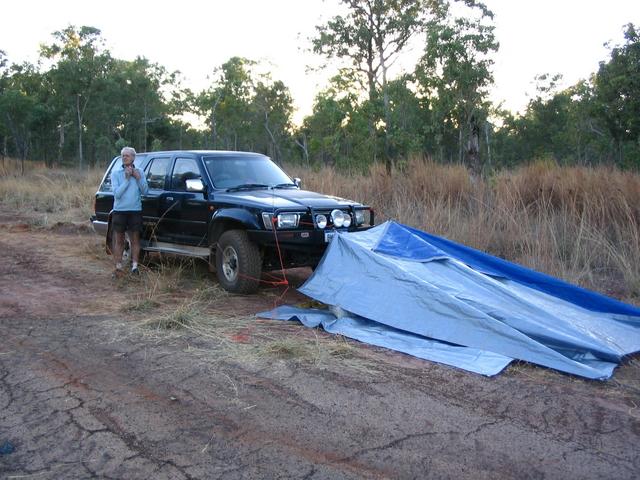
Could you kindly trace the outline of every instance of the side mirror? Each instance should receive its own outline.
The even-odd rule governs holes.
[[[205,190],[205,186],[203,183],[201,178],[197,178],[193,179],[187,179],[186,182],[186,190],[190,192],[204,192]]]
[[[298,177],[295,177],[293,180],[296,186],[300,188],[302,184],[302,180]]]

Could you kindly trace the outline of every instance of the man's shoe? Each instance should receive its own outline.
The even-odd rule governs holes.
[[[140,275],[140,271],[139,271],[138,267],[136,267],[131,269],[131,274],[135,276],[136,276]]]

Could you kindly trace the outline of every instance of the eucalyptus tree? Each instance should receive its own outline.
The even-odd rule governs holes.
[[[207,143],[214,148],[221,148],[229,150],[255,150],[271,155],[278,163],[284,156],[283,148],[292,146],[292,133],[291,116],[293,112],[293,101],[288,87],[281,81],[272,79],[270,73],[258,73],[260,65],[252,60],[239,57],[232,57],[215,71],[217,77],[209,87],[194,98],[199,113],[207,119],[210,140]]]
[[[488,89],[493,81],[491,55],[497,51],[498,45],[494,35],[494,27],[490,22],[493,17],[492,12],[479,2],[466,2],[468,8],[464,8],[464,16],[447,15],[429,22],[424,53],[416,68],[416,76],[422,94],[431,99],[433,120],[427,127],[426,134],[435,137],[437,145],[436,156],[441,159],[464,161],[477,173],[481,171],[480,156],[480,137],[484,128],[488,140],[488,125],[486,121],[490,105],[488,98]]]
[[[378,104],[382,95],[382,115],[378,114],[378,109],[371,109],[368,128],[372,142],[374,141],[376,125],[383,119],[386,133],[391,127],[391,110],[388,90],[389,68],[407,48],[411,39],[424,28],[428,14],[442,14],[442,2],[438,0],[340,0],[346,12],[333,17],[325,24],[316,27],[317,36],[312,39],[313,52],[331,59],[340,59],[346,62],[345,67],[362,80],[367,91],[369,104],[373,106]],[[388,135],[385,134],[385,162],[389,172],[391,167],[391,158],[389,150]]]
[[[179,72],[169,72],[166,68],[143,57],[138,57],[132,61],[118,61],[110,76],[117,99],[117,110],[113,119],[115,123],[113,127],[115,133],[119,139],[125,139],[141,151],[148,151],[153,143],[157,146],[162,144],[166,130],[165,126],[170,122],[169,115],[180,115],[179,105],[170,102],[180,95]]]
[[[43,77],[32,64],[26,62],[19,65],[12,65],[2,72],[0,82],[0,123],[4,125],[2,129],[6,140],[12,140],[14,154],[21,159],[22,170],[24,167],[24,160],[29,156],[34,144],[47,147],[47,136],[50,118],[43,82]]]
[[[416,94],[416,88],[415,75],[403,75],[389,82],[387,88],[391,106],[390,110],[391,120],[390,127],[387,131],[389,138],[388,142],[392,157],[398,158],[406,158],[412,154],[419,155],[430,148],[431,144],[424,134],[425,126],[432,124],[430,105],[431,98],[419,98]]]
[[[615,163],[623,167],[640,167],[640,85],[637,80],[640,76],[640,42],[634,25],[626,25],[625,44],[612,48],[609,59],[601,62],[598,71],[587,80],[582,80],[567,88],[561,89],[557,86],[561,77],[545,74],[536,76],[536,95],[529,103],[525,112],[521,116],[504,115],[501,128],[496,132],[497,153],[502,164],[509,165],[537,158],[550,158],[561,163],[575,163],[590,164],[604,162]]]
[[[8,59],[4,51],[0,49],[0,102],[2,102],[3,95],[7,88],[9,75],[8,70]],[[4,119],[4,115],[0,115],[0,135],[2,138],[2,144],[0,147],[0,157],[2,158],[3,166],[4,168],[4,160],[7,155],[8,132],[8,128]]]
[[[232,150],[238,150],[247,139],[246,134],[251,124],[251,103],[254,92],[255,85],[251,70],[257,62],[244,58],[238,57],[232,57],[214,72],[217,76],[212,85],[198,96],[197,101],[200,113],[207,118],[211,136],[211,148],[222,148]]]
[[[94,27],[84,26],[78,28],[74,26],[69,26],[64,29],[53,33],[54,41],[50,44],[41,46],[41,58],[50,60],[53,64],[49,74],[56,92],[65,100],[68,111],[73,112],[77,135],[78,151],[78,162],[81,169],[84,164],[83,133],[85,129],[85,114],[87,107],[97,94],[104,86],[104,79],[112,63],[112,59],[109,51],[105,49],[100,30]],[[65,120],[61,118],[61,126]]]
[[[265,76],[256,83],[255,94],[252,101],[252,109],[255,113],[256,119],[253,129],[257,130],[258,125],[262,125],[266,139],[265,146],[261,149],[279,163],[283,160],[283,146],[289,142],[292,128],[291,117],[293,110],[293,101],[288,87],[280,80],[272,81],[270,76]]]
[[[357,156],[353,150],[353,144],[357,137],[357,129],[347,129],[348,125],[354,123],[358,114],[359,97],[358,91],[346,75],[339,75],[332,78],[328,87],[317,94],[314,100],[311,115],[305,117],[303,124],[298,133],[308,140],[308,159],[314,162],[319,162],[324,165],[335,165],[342,166],[343,161],[348,157],[353,157]],[[371,141],[366,143],[371,146]]]
[[[609,61],[602,61],[594,78],[595,98],[599,115],[603,120],[616,146],[617,160],[621,164],[626,163],[625,154],[625,148],[636,157],[640,157],[640,33],[634,24],[628,24],[624,33],[625,44],[612,48]],[[636,167],[640,166],[640,161],[636,161]]]

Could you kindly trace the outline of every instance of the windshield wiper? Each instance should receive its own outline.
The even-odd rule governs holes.
[[[282,188],[293,187],[297,188],[298,186],[294,183],[283,183],[275,185],[271,188],[277,189],[275,188]]]
[[[226,191],[228,192],[242,190],[256,189],[263,188],[269,188],[269,185],[263,184],[254,183],[250,183],[248,184],[244,184],[231,187],[227,188]]]

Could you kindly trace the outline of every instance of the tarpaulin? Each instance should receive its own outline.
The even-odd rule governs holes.
[[[602,379],[610,377],[616,365],[623,356],[640,350],[640,309],[436,236],[393,222],[388,222],[363,232],[336,235],[315,272],[300,289],[302,293],[321,302],[341,308],[355,319],[362,318],[410,335],[420,340],[431,339],[515,359],[519,359],[589,378]],[[475,371],[452,355],[451,360],[444,363]],[[349,337],[358,338],[353,331],[360,323],[349,324]],[[384,346],[380,334],[376,344]]]
[[[329,333],[338,334],[369,344],[383,347],[408,354],[420,358],[453,366],[484,375],[491,376],[500,372],[513,360],[500,354],[484,351],[474,348],[455,345],[427,338],[406,332],[345,312],[339,316],[327,310],[299,308],[285,305],[268,312],[257,314],[261,317],[282,320],[294,320],[299,321],[308,327],[314,328],[320,326]]]

